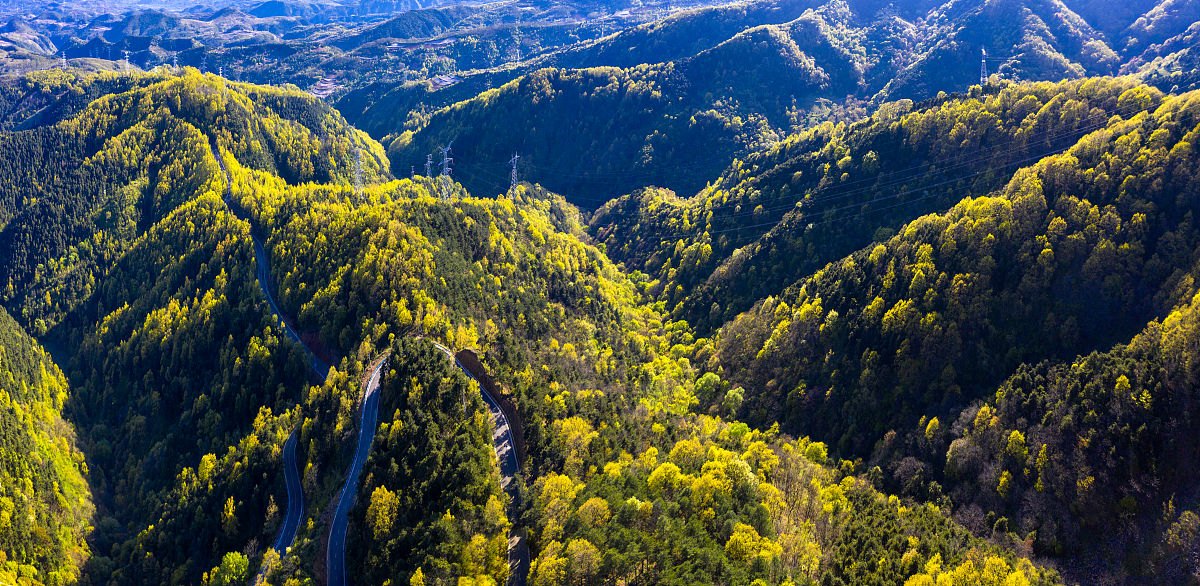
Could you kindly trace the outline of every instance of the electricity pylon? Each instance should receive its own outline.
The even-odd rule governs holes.
[[[511,166],[510,186],[508,194],[510,198],[515,196],[518,182],[517,164],[519,160],[519,154],[514,153],[509,162]]]
[[[445,146],[439,149],[442,156],[440,180],[441,186],[441,200],[449,200],[450,188],[450,165],[453,159],[449,157],[452,141]]]

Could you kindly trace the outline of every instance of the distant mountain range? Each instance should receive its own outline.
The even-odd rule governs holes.
[[[884,100],[935,98],[939,92],[963,92],[979,81],[983,64],[992,81],[1058,80],[1097,75],[1135,75],[1165,90],[1194,88],[1199,80],[1187,74],[1196,54],[1191,3],[1153,3],[1119,21],[1109,14],[1103,33],[1061,1],[961,0],[932,6],[922,3],[891,5],[837,1],[772,0],[689,12],[543,55],[501,77],[488,70],[472,72],[455,92],[431,92],[420,83],[384,90],[372,86],[370,104],[359,113],[354,89],[343,99],[349,119],[386,140],[396,169],[419,164],[437,147],[455,140],[463,182],[474,190],[499,190],[504,169],[492,163],[515,151],[527,155],[527,176],[564,193],[586,207],[596,207],[606,199],[648,185],[664,186],[690,197],[733,156],[741,156],[825,116],[834,107],[846,108],[849,118]],[[535,70],[542,67],[581,68],[609,66],[624,69],[558,73]],[[628,104],[577,106],[612,94],[613,88]],[[498,85],[525,71],[526,77],[493,93],[483,93],[485,83]],[[650,89],[642,93],[634,80],[645,78]],[[521,133],[504,132],[497,125],[528,129]],[[433,111],[414,119],[409,111]]]

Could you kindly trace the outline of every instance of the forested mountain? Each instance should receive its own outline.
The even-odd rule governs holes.
[[[456,6],[450,9],[434,9],[412,10],[371,27],[359,34],[339,40],[336,44],[344,48],[349,48],[380,39],[390,38],[418,39],[436,36],[445,31],[458,20],[467,17],[475,11],[465,6]]]
[[[14,127],[24,129],[3,138],[4,164],[11,166],[13,179],[0,208],[0,280],[12,285],[37,282],[36,288],[9,288],[3,293],[41,335],[95,287],[99,272],[139,236],[176,207],[205,192],[220,192],[215,162],[202,129],[219,128],[231,148],[253,166],[274,172],[290,181],[331,180],[349,181],[351,157],[358,157],[356,143],[367,139],[336,128],[345,122],[336,113],[294,93],[264,91],[247,86],[243,95],[215,77],[148,75],[145,82],[118,81],[119,75],[88,77],[80,81],[70,74],[49,73],[16,82],[24,88],[7,92]],[[56,94],[62,103],[24,118],[26,95]],[[76,99],[100,89],[113,91],[83,106]],[[369,178],[385,162],[368,155],[364,167]]]
[[[803,401],[806,385],[839,387],[879,399],[885,388],[925,388],[928,405],[939,405],[978,384],[970,378],[992,367],[1007,370],[1032,356],[1070,355],[1097,345],[1170,309],[1179,299],[1178,282],[1191,267],[1189,199],[1178,197],[1190,188],[1191,96],[1168,99],[1153,112],[1142,111],[1127,120],[1115,116],[1104,129],[1090,135],[1061,155],[1053,155],[1016,174],[996,195],[966,199],[945,214],[921,218],[902,229],[898,235],[816,272],[728,325],[719,345],[722,358],[749,380],[776,379],[777,388]],[[803,361],[774,362],[771,350],[790,336],[820,325],[829,311],[848,321],[859,346],[842,346],[853,368],[814,345],[816,371],[806,377]],[[898,410],[856,409],[855,413],[875,413],[885,418],[852,423],[869,435],[881,434],[907,415]],[[772,325],[752,331],[771,334],[765,340],[735,335],[751,321],[766,318]],[[846,435],[850,423],[812,415],[833,427],[846,448],[857,442]],[[936,355],[917,346],[917,328],[943,340],[929,343],[942,350]],[[1150,104],[1159,97],[1135,87],[1121,96]],[[1117,223],[1102,229],[1090,229],[1089,209]],[[1019,339],[1032,320],[1051,337]],[[978,354],[1001,355],[988,347],[991,336],[1006,349],[1001,360],[981,360]],[[922,384],[902,380],[903,374],[920,372],[931,378]],[[909,350],[873,346],[875,340],[907,343]],[[904,368],[903,359],[920,356],[920,369]],[[1107,263],[1120,263],[1130,268],[1118,274]],[[813,375],[837,371],[838,381]],[[822,328],[821,336],[838,336],[836,329]],[[1156,132],[1157,142],[1142,141]],[[1144,231],[1133,228],[1139,222],[1146,222]],[[1154,152],[1163,158],[1150,164]],[[891,337],[898,326],[904,335]],[[1048,318],[1058,327],[1044,327]],[[870,328],[879,335],[864,336]]]
[[[20,584],[537,584],[936,584],[1193,583],[1200,574],[1200,491],[1195,449],[1200,319],[1197,144],[1200,137],[1193,2],[1137,0],[1111,9],[1089,0],[989,1],[768,0],[723,6],[676,7],[514,3],[397,10],[397,3],[255,5],[99,14],[69,7],[9,21],[10,56],[62,46],[125,47],[204,66],[215,38],[214,63],[275,63],[282,77],[330,64],[363,72],[321,72],[324,101],[294,86],[241,83],[188,66],[98,75],[71,65],[0,80],[0,579]],[[426,157],[451,143],[444,175]]]
[[[502,167],[487,164],[510,152],[526,153],[532,161],[532,174],[549,187],[569,194],[580,205],[601,201],[644,183],[663,185],[686,193],[698,191],[703,181],[736,154],[761,148],[780,138],[778,128],[788,128],[800,109],[826,93],[849,94],[859,83],[853,60],[823,33],[823,21],[815,15],[785,25],[751,28],[716,46],[678,61],[620,69],[610,67],[574,70],[542,69],[469,100],[436,112],[415,131],[405,131],[388,148],[395,166],[423,164],[426,153],[453,141],[460,156],[460,180],[473,189],[495,190]],[[510,124],[520,124],[529,130],[518,134],[503,131]]]
[[[581,26],[573,33],[580,37],[560,50],[532,56],[528,61],[490,69],[471,60],[458,68],[464,71],[462,82],[449,88],[434,90],[426,83],[398,84],[382,81],[349,92],[337,101],[336,106],[362,128],[376,136],[399,134],[398,126],[408,120],[396,117],[411,110],[431,110],[473,97],[494,86],[498,87],[522,75],[549,66],[578,69],[592,67],[630,67],[685,58],[717,45],[749,27],[766,24],[781,24],[798,18],[812,3],[798,2],[756,2],[712,7],[682,12],[663,20],[592,40],[583,37],[592,31]],[[505,46],[526,47],[530,37],[539,38],[539,29],[499,29],[487,34],[472,35],[483,44],[492,36],[497,54],[507,60],[516,56],[504,50]],[[476,59],[492,47],[471,46]],[[455,52],[453,56],[456,65],[465,60]]]
[[[1086,134],[1101,128],[1113,114],[1129,116],[1158,105],[1121,98],[1133,81],[1092,81],[1011,85],[994,92],[941,98],[919,104],[904,100],[880,106],[872,116],[850,125],[826,123],[791,137],[768,149],[735,162],[695,197],[684,200],[662,190],[647,189],[612,200],[591,216],[590,229],[614,259],[656,277],[669,310],[704,330],[721,325],[766,296],[779,293],[799,275],[812,273],[827,263],[892,234],[912,217],[950,207],[966,192],[985,193],[1003,185],[1019,168],[1070,146]]]
[[[1162,330],[1162,347],[1148,346],[1143,337],[1105,357],[1081,358],[1070,371],[1053,364],[1128,339],[1152,319],[1185,324],[1190,299],[1196,258],[1190,195],[1195,190],[1191,147],[1197,128],[1196,95],[1163,98],[1144,88],[1129,88],[1117,101],[1141,104],[1133,116],[1117,116],[1062,154],[1050,156],[1019,172],[994,195],[968,197],[945,213],[918,218],[893,236],[832,263],[759,303],[720,329],[711,365],[744,386],[743,416],[760,425],[777,420],[837,444],[839,454],[861,456],[881,466],[885,486],[927,498],[950,486],[961,518],[1004,517],[1015,539],[1031,539],[1035,551],[1073,556],[1118,535],[1129,520],[1154,522],[1173,494],[1192,494],[1190,461],[1162,447],[1188,435],[1189,399],[1170,390],[1188,388],[1169,364],[1187,359],[1186,326]],[[1006,421],[1020,428],[987,445],[992,410],[977,403],[1016,371],[995,395],[997,403],[1015,412]],[[1165,379],[1109,399],[1063,397],[1071,388],[1116,388],[1123,393],[1144,376]],[[1147,540],[1117,572],[1148,571],[1155,540]],[[1130,401],[1158,417],[1139,423],[1126,422],[1115,401]],[[1041,474],[1057,501],[1042,499],[1041,491],[1008,491]],[[1104,415],[1076,410],[1094,399],[1107,401]],[[1131,355],[1141,349],[1140,359],[1124,358],[1119,376],[1103,364]]]
[[[78,579],[82,564],[90,553],[86,541],[93,509],[88,469],[83,452],[78,449],[73,427],[62,418],[63,406],[71,400],[72,389],[50,357],[4,310],[0,308],[0,553],[0,581],[16,584],[29,579],[53,583],[71,583]]]
[[[363,499],[352,515],[353,534],[350,567],[357,568],[361,583],[403,583],[419,570],[428,582],[447,582],[458,576],[479,583],[504,583],[510,575],[508,560],[508,533],[511,526],[505,512],[506,499],[494,470],[490,436],[492,431],[482,400],[465,375],[455,369],[434,346],[402,337],[392,346],[380,410],[385,415],[377,433],[378,444],[364,470]]]
[[[592,216],[590,228],[614,258],[655,278],[648,288],[675,316],[714,331],[715,354],[698,356],[734,388],[701,400],[714,412],[735,407],[739,417],[761,427],[776,422],[832,443],[841,457],[862,457],[878,486],[924,500],[950,496],[957,518],[976,532],[1063,559],[1074,576],[1188,575],[1192,566],[1180,560],[1196,547],[1186,534],[1193,497],[1176,506],[1175,496],[1195,494],[1188,452],[1166,454],[1168,445],[1189,436],[1188,370],[1172,366],[1190,360],[1186,336],[1196,256],[1190,204],[1196,108],[1194,93],[1172,98],[1128,80],[1093,80],[994,87],[917,104],[905,101],[883,105],[870,118],[852,125],[824,124],[738,162],[693,199],[650,188],[612,201]],[[1086,394],[1125,392],[1138,377],[1154,377],[1130,395]],[[1157,319],[1177,325],[1159,340]],[[1126,399],[1142,406],[1143,412],[1115,406]]]
[[[263,311],[255,282],[249,226],[236,220],[221,199],[226,185],[210,143],[239,154],[246,164],[298,181],[349,177],[348,156],[361,161],[368,179],[380,171],[381,150],[352,156],[365,139],[346,128],[336,113],[299,94],[241,86],[191,73],[133,78],[52,76],[18,79],[11,103],[21,103],[25,95],[59,92],[69,99],[103,86],[116,89],[81,108],[60,106],[61,120],[38,118],[32,127],[5,135],[12,190],[1,235],[8,300],[34,328],[70,345],[76,391],[60,406],[82,431],[82,442],[93,468],[89,480],[99,508],[88,575],[135,582],[198,579],[209,558],[269,530],[259,521],[271,494],[254,486],[272,487],[279,451],[263,453],[256,438],[241,456],[271,475],[225,474],[215,490],[203,461],[281,425],[270,413],[295,403],[305,378],[304,362]],[[205,503],[196,495],[186,507],[177,501],[182,468],[197,464],[209,492],[231,496],[229,516],[245,506],[256,514],[239,513],[242,524],[192,522],[152,546],[138,533],[152,525],[160,532],[181,520],[161,511],[203,512]],[[154,551],[154,564],[114,565],[144,557],[143,551]]]
[[[656,582],[822,579],[832,583],[897,580],[916,574],[998,572],[1053,583],[1058,574],[971,535],[933,504],[911,507],[882,495],[854,475],[854,463],[830,461],[824,444],[687,413],[697,402],[726,394],[729,385],[697,368],[717,349],[682,322],[663,322],[645,280],[628,276],[589,243],[580,213],[559,196],[526,184],[504,198],[474,198],[456,183],[449,202],[431,196],[441,187],[428,179],[389,181],[381,147],[345,126],[316,100],[186,72],[132,80],[86,105],[5,136],[14,141],[30,133],[75,137],[86,156],[58,164],[88,189],[61,191],[63,207],[95,206],[79,220],[66,220],[35,206],[24,211],[60,232],[94,230],[104,250],[35,240],[26,248],[50,259],[31,271],[12,270],[12,304],[23,308],[23,317],[69,348],[72,389],[61,408],[77,427],[98,510],[73,543],[86,535],[92,556],[74,555],[84,583],[238,583],[262,564],[271,582],[322,578],[328,518],[356,430],[358,401],[369,362],[384,353],[379,424],[352,510],[347,560],[372,580],[504,580],[510,573],[507,533],[517,524],[529,535],[532,581],[635,579]],[[526,459],[514,500],[502,490],[490,445],[491,425],[472,384],[419,337],[478,351],[518,416]],[[294,547],[284,552],[265,549],[282,522],[285,438],[295,428],[306,505]],[[279,303],[310,345],[339,360],[323,385],[308,384],[305,354],[271,316],[254,278],[264,260],[275,273]],[[104,169],[113,191],[83,181],[92,166]],[[360,160],[367,185],[359,191],[347,179]],[[109,78],[81,77],[59,82],[81,89]],[[76,571],[60,557],[48,559],[64,572]],[[267,255],[255,257],[258,233]],[[882,527],[905,527],[900,539]]]
[[[235,168],[235,192],[259,224],[271,227],[272,264],[297,267],[279,287],[284,305],[295,307],[301,327],[321,328],[322,338],[365,360],[387,341],[415,331],[484,351],[485,364],[511,392],[524,425],[533,479],[551,475],[516,504],[533,532],[534,563],[530,579],[540,583],[634,575],[656,583],[830,575],[829,580],[855,583],[869,576],[905,576],[936,557],[954,565],[991,556],[1013,572],[1021,563],[972,539],[931,509],[896,523],[911,523],[914,540],[839,542],[844,531],[857,535],[899,511],[898,504],[880,506],[872,490],[826,467],[825,446],[757,432],[709,419],[676,422],[698,399],[724,390],[719,379],[701,376],[682,355],[712,354],[709,342],[694,339],[683,322],[665,325],[643,301],[646,283],[629,282],[597,249],[582,244],[583,230],[575,210],[559,198],[523,186],[512,200],[464,198],[450,205],[430,200],[423,178],[367,189],[360,204],[347,201],[322,188],[280,189],[281,183],[259,174],[240,175]],[[476,432],[461,417],[439,421],[439,412],[479,413],[477,402],[465,400],[463,383],[428,386],[421,380],[446,380],[446,374],[417,374],[441,367],[429,348],[405,342],[392,350],[393,380],[407,382],[407,403],[392,403],[385,383],[378,451],[368,460],[349,555],[380,579],[420,575],[431,581],[482,574],[503,578],[508,566],[497,565],[496,532],[505,522],[495,488],[481,482],[466,502],[456,500],[429,510],[432,487],[465,486],[480,465]],[[600,529],[623,510],[642,520],[630,534],[611,534]],[[853,560],[865,551],[889,560],[885,566],[859,567]],[[773,462],[791,452],[800,458],[776,475]],[[680,564],[703,551],[709,561],[688,570]],[[689,493],[694,504],[674,513],[670,503]],[[638,560],[662,558],[675,560],[661,568],[647,568]],[[461,437],[454,450],[436,448],[455,434]],[[303,565],[289,557],[281,563],[304,576]],[[677,554],[662,549],[682,539],[689,545]],[[632,454],[642,454],[640,463],[621,475]],[[301,548],[315,548],[317,535],[301,538]],[[684,513],[684,524],[661,524]],[[721,449],[710,453],[709,443],[719,437]],[[1031,579],[1042,571],[1021,565]],[[822,478],[819,491],[810,485],[815,476]],[[410,551],[398,565],[397,549]],[[830,503],[814,507],[817,496]]]

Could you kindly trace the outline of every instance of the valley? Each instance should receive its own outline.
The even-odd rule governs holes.
[[[857,585],[1194,583],[1200,574],[1200,487],[1197,476],[1200,160],[1199,7],[1185,0],[1135,0],[1118,7],[1086,0],[758,0],[729,4],[240,0],[219,6],[76,1],[50,5],[14,0],[0,11],[0,297],[0,584],[538,585],[649,584]]]

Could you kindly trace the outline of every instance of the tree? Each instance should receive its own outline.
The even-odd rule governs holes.
[[[229,552],[224,555],[220,564],[209,573],[207,584],[211,586],[227,586],[240,583],[245,580],[249,566],[249,560],[245,555],[238,552]]]
[[[721,389],[721,378],[716,374],[711,372],[707,372],[696,381],[696,396],[700,405],[709,405],[713,403]]]
[[[744,395],[741,387],[735,387],[727,391],[723,402],[723,406],[726,413],[732,417],[736,416],[744,400]]]
[[[399,495],[382,486],[377,486],[371,494],[370,502],[367,514],[375,540],[386,540],[390,534],[396,512],[399,506]]]
[[[600,527],[607,523],[610,517],[610,509],[607,501],[598,497],[591,497],[578,509],[578,515],[580,520],[585,526],[593,528]]]
[[[603,561],[599,550],[586,539],[573,539],[567,545],[565,555],[567,562],[567,573],[571,584],[589,584],[597,574]]]
[[[221,526],[226,535],[232,536],[236,534],[238,529],[238,520],[235,501],[231,495],[226,500],[223,506],[221,517]]]
[[[530,573],[530,583],[534,586],[562,586],[566,577],[566,567],[568,560],[562,556],[563,550],[561,543],[557,541],[551,541],[531,564]]]

